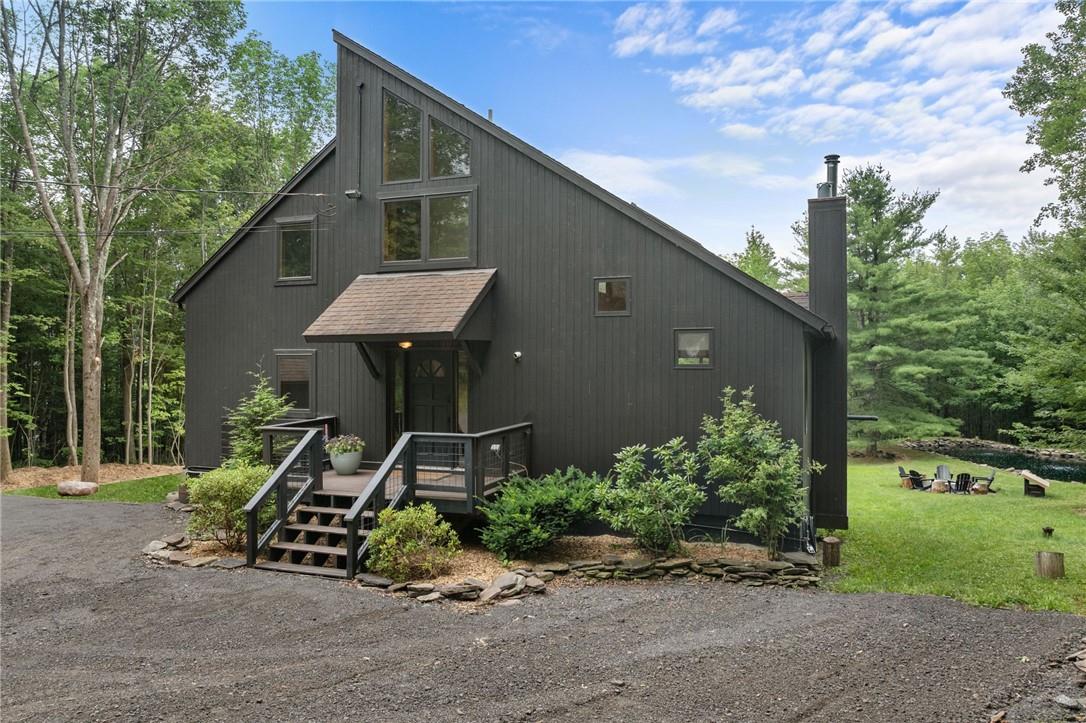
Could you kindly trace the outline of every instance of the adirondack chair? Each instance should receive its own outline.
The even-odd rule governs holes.
[[[939,464],[936,470],[935,479],[949,482],[953,481],[953,477],[950,472],[947,464]]]
[[[968,473],[962,472],[957,475],[952,488],[952,492],[959,493],[969,494],[972,483],[972,476]]]
[[[912,489],[917,490],[928,490],[931,486],[931,480],[924,478],[922,474],[915,470],[909,470],[908,476],[912,484]]]
[[[996,493],[997,491],[994,487],[994,481],[996,473],[993,469],[988,477],[982,477],[978,476],[973,478],[973,484],[982,483],[986,484],[988,493]]]

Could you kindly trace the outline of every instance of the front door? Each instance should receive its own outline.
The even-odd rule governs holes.
[[[450,350],[432,350],[422,349],[409,351],[406,358],[407,404],[406,431],[448,433],[456,431],[456,354]]]

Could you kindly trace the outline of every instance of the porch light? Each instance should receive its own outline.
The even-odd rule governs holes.
[[[409,341],[401,341],[397,343],[400,348],[405,350],[409,349],[413,346],[413,342]]]

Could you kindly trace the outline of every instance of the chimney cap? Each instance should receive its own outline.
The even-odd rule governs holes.
[[[840,154],[829,154],[824,157],[825,163],[830,164],[835,164],[839,162],[840,158]]]

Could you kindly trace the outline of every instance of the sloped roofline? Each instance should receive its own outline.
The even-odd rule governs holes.
[[[182,304],[185,297],[222,258],[226,256],[251,229],[260,223],[282,198],[280,194],[289,193],[318,165],[329,156],[336,146],[334,138],[319,151],[273,196],[252,214],[249,219],[198,268],[170,297],[171,302]]]
[[[431,100],[445,107],[525,155],[637,222],[655,232],[682,250],[692,255],[823,335],[832,336],[831,325],[825,319],[795,303],[779,292],[748,275],[705,247],[697,241],[635,205],[624,200],[438,90],[333,28],[333,40],[339,45],[353,52],[414,89]]]

